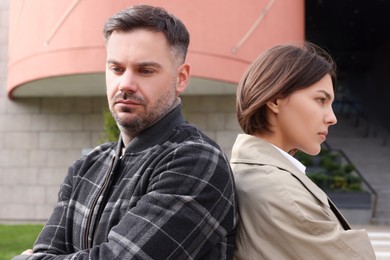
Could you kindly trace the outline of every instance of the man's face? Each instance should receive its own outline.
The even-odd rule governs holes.
[[[135,135],[155,122],[168,112],[177,98],[178,94],[184,91],[188,84],[189,72],[189,66],[178,62],[163,33],[140,29],[128,32],[114,31],[107,42],[106,84],[108,103],[113,116],[121,129],[132,135]]]

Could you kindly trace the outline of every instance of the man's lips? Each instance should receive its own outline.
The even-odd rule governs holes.
[[[124,105],[128,105],[132,106],[136,105],[140,105],[140,103],[132,100],[118,100],[113,103],[115,104]]]

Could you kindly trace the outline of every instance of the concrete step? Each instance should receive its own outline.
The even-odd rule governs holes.
[[[376,259],[379,260],[389,260],[390,258],[390,226],[388,225],[370,225],[366,226],[358,226],[360,227],[355,226],[352,228],[357,229],[363,228],[367,230],[369,237],[374,249],[376,255]]]
[[[390,134],[377,127],[372,126],[361,120],[357,122],[355,117],[342,115],[338,115],[338,123],[334,126],[330,127],[327,143],[334,149],[338,149],[343,150],[349,158],[362,174],[364,177],[377,192],[378,196],[375,223],[384,224],[389,224],[390,216],[390,191],[388,187],[390,186]]]
[[[378,232],[374,232],[376,233],[369,233],[369,236],[375,252],[377,259],[390,259],[390,233]]]
[[[344,151],[344,152],[365,178],[378,194],[375,223],[382,224],[389,224],[390,216],[390,192],[389,188],[390,182],[390,146],[383,146],[378,138],[364,138],[352,136],[348,137],[342,137],[335,135],[330,135],[327,141],[330,146],[334,149],[339,149]]]

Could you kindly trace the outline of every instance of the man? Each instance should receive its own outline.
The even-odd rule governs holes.
[[[190,66],[184,62],[189,42],[189,34],[182,22],[162,9],[144,5],[139,5],[124,10],[109,18],[104,27],[107,53],[106,78],[108,104],[121,132],[118,143],[105,143],[71,166],[59,193],[59,200],[52,215],[35,243],[33,251],[28,250],[13,259],[214,259],[231,259],[233,254],[236,217],[233,180],[228,162],[218,146],[194,126],[186,123],[182,115],[179,94],[185,90],[189,82]]]

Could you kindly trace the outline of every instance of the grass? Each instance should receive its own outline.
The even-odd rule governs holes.
[[[39,233],[44,226],[40,224],[21,224],[16,225],[0,224],[0,260],[10,260],[13,256],[18,255],[27,249],[32,248],[33,244],[35,241]]]

